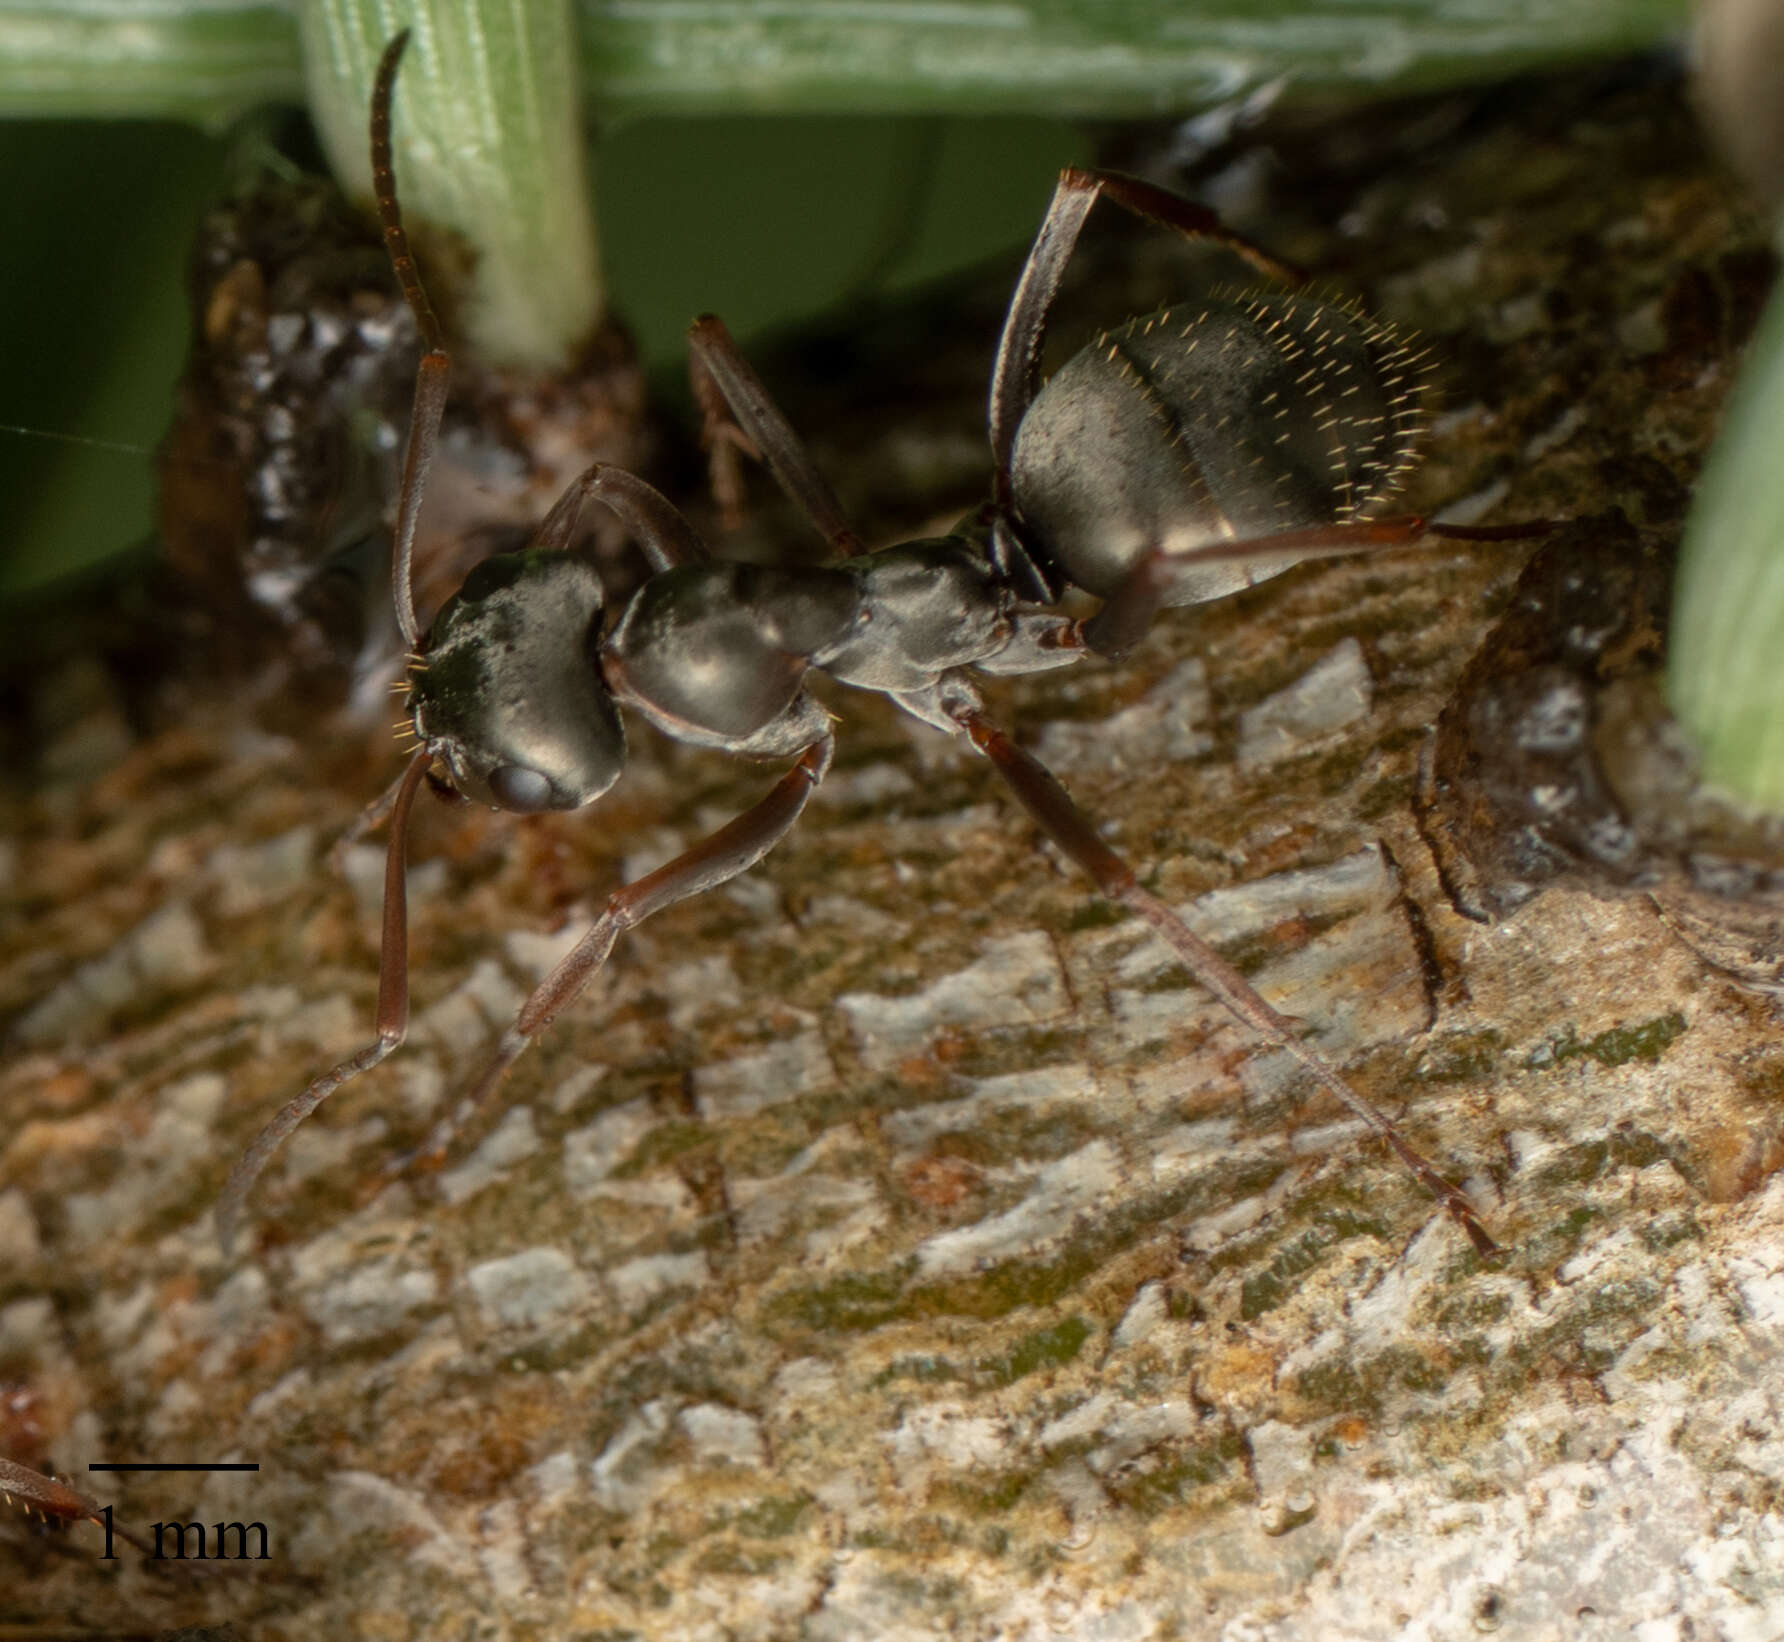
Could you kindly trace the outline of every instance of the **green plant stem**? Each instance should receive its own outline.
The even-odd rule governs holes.
[[[1698,485],[1679,568],[1667,679],[1671,705],[1697,745],[1704,779],[1751,804],[1784,811],[1784,591],[1784,463],[1779,460],[1779,430],[1784,427],[1784,298],[1774,292],[1741,372],[1723,430]]]
[[[405,26],[413,31],[396,89],[393,136],[399,195],[410,223],[457,232],[473,252],[468,287],[460,296],[457,327],[485,363],[538,368],[561,366],[599,320],[603,308],[567,0],[306,0],[299,10],[310,108],[336,172],[352,194],[370,198],[367,120],[375,65],[387,41]]]

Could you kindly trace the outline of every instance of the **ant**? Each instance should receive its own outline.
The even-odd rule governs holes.
[[[1271,1046],[1287,1052],[1395,1153],[1461,1226],[1483,1257],[1497,1248],[1471,1204],[1225,960],[1144,887],[1046,768],[987,719],[968,673],[1021,674],[1129,652],[1164,607],[1218,598],[1306,558],[1407,545],[1426,534],[1486,542],[1544,533],[1547,523],[1475,528],[1436,524],[1424,516],[1372,517],[1412,463],[1422,426],[1415,359],[1403,340],[1353,307],[1296,294],[1305,277],[1223,225],[1212,212],[1138,179],[1076,168],[1062,173],[1009,305],[989,387],[992,500],[955,534],[869,550],[720,319],[697,319],[689,337],[708,434],[761,459],[837,555],[824,568],[778,568],[718,560],[673,505],[640,478],[604,463],[586,469],[552,508],[527,547],[479,563],[422,638],[414,611],[411,565],[416,520],[446,401],[451,361],[406,240],[392,170],[389,114],[406,31],[387,45],[376,76],[370,124],[374,193],[392,265],[424,340],[397,510],[393,575],[396,618],[408,647],[407,710],[420,749],[367,818],[389,817],[375,1039],[282,1107],[233,1167],[216,1212],[227,1253],[251,1187],[281,1143],[335,1090],[379,1063],[404,1040],[407,1018],[405,830],[423,781],[518,814],[580,808],[610,789],[624,766],[623,704],[674,740],[757,759],[796,760],[766,798],[667,864],[614,891],[593,926],[530,996],[481,1075],[429,1144],[434,1158],[530,1043],[599,971],[623,931],[754,866],[789,832],[832,761],[830,715],[804,687],[808,670],[877,693],[984,754],[1031,819],[1110,898],[1140,915],[1224,1008]],[[1041,385],[1040,362],[1048,316],[1084,220],[1100,198],[1187,238],[1224,244],[1286,292],[1227,298],[1134,319],[1102,335]],[[613,510],[637,541],[652,572],[609,627],[598,569],[574,544],[580,512],[591,499]],[[1072,584],[1105,600],[1086,621],[1049,609]]]

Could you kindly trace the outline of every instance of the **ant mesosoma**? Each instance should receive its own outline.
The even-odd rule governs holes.
[[[530,996],[482,1074],[430,1144],[434,1156],[528,1045],[591,980],[627,928],[753,867],[789,832],[832,760],[831,717],[803,685],[809,669],[877,693],[984,753],[1032,820],[1109,897],[1151,924],[1199,983],[1266,1043],[1285,1051],[1394,1151],[1487,1255],[1496,1247],[1470,1203],[1234,969],[1147,889],[1045,768],[986,718],[967,673],[1020,674],[1128,652],[1163,607],[1220,597],[1302,558],[1408,544],[1426,533],[1477,541],[1536,534],[1546,526],[1454,528],[1417,516],[1369,518],[1409,466],[1423,424],[1406,344],[1354,308],[1292,294],[1303,278],[1190,202],[1132,177],[1075,169],[1063,172],[1008,307],[990,386],[993,500],[957,534],[869,550],[720,320],[703,316],[689,334],[707,427],[762,460],[838,556],[825,568],[776,568],[714,559],[691,525],[649,484],[607,464],[590,466],[553,507],[527,548],[479,563],[421,638],[413,606],[411,563],[416,520],[446,401],[451,362],[403,232],[390,155],[390,104],[406,33],[385,48],[375,83],[370,126],[375,197],[392,263],[424,341],[398,503],[393,574],[396,615],[410,653],[405,685],[418,750],[375,812],[389,817],[375,1039],[281,1109],[233,1167],[216,1214],[226,1252],[252,1185],[280,1144],[337,1088],[380,1062],[404,1040],[407,1017],[405,835],[414,798],[437,764],[459,795],[521,814],[580,808],[609,790],[624,766],[621,703],[674,740],[754,758],[797,760],[764,800],[670,862],[613,892],[592,928]],[[1224,244],[1290,293],[1218,299],[1133,320],[1103,335],[1040,385],[1040,359],[1048,314],[1084,219],[1099,197],[1188,238]],[[652,572],[609,628],[596,565],[573,545],[580,511],[591,498],[609,507],[635,536]],[[1071,584],[1106,601],[1084,622],[1049,608]]]

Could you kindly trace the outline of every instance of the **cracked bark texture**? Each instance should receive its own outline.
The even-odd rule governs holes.
[[[990,699],[1170,899],[1470,1190],[1508,1253],[1486,1265],[1404,1174],[1036,842],[979,760],[872,699],[838,693],[839,763],[792,838],[746,880],[654,919],[513,1073],[503,1111],[433,1176],[378,1186],[608,890],[753,800],[773,774],[635,737],[631,772],[594,813],[519,821],[424,803],[412,859],[415,1026],[410,1045],[307,1125],[257,1190],[244,1253],[223,1264],[209,1214],[230,1162],[275,1106],[366,1034],[375,992],[376,847],[330,874],[325,850],[394,766],[352,732],[274,740],[223,703],[136,740],[91,666],[70,662],[43,691],[41,779],[7,798],[3,991],[13,1039],[0,1086],[0,1355],[10,1456],[78,1475],[96,1458],[258,1460],[259,1474],[119,1482],[118,1518],[265,1521],[271,1575],[187,1583],[97,1560],[94,1529],[54,1542],[0,1526],[0,1613],[13,1623],[144,1632],[204,1621],[258,1637],[1176,1637],[1770,1637],[1783,1625],[1784,1065],[1775,1004],[1710,970],[1645,901],[1557,887],[1487,928],[1452,911],[1412,812],[1419,753],[1529,550],[1436,543],[1388,556],[1305,566],[1219,606],[1169,614],[1134,659],[996,687]],[[1248,230],[1434,340],[1446,399],[1410,504],[1502,501],[1501,517],[1625,509],[1643,530],[1674,534],[1766,269],[1759,232],[1704,156],[1675,83],[1638,69],[1273,127],[1201,162]],[[761,359],[856,514],[881,535],[959,514],[984,486],[982,397],[1009,267],[961,289]],[[1157,305],[1194,279],[1176,247],[1097,221],[1067,297],[1086,324]],[[775,547],[793,528],[760,487],[746,549]]]

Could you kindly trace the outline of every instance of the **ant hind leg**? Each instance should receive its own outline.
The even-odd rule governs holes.
[[[1375,1133],[1454,1218],[1483,1257],[1498,1249],[1469,1200],[1408,1143],[1390,1118],[1352,1089],[1320,1055],[1305,1044],[1290,1020],[1271,1007],[1249,982],[1166,905],[1140,885],[1131,867],[1104,842],[1097,830],[1046,767],[968,705],[956,709],[955,720],[991,762],[1031,819],[1086,873],[1104,896],[1137,912],[1168,943],[1199,984],[1263,1041],[1292,1055],[1341,1104]]]
[[[1139,179],[1115,173],[1073,167],[1063,170],[1012,295],[993,367],[989,408],[990,437],[994,463],[994,500],[1005,513],[1013,508],[1010,469],[1018,429],[1039,389],[1040,367],[1048,317],[1084,223],[1097,199],[1105,198],[1137,216],[1189,239],[1223,244],[1269,278],[1293,286],[1305,283],[1305,275],[1223,224],[1213,210]]]
[[[1335,557],[1403,547],[1428,534],[1455,540],[1483,542],[1509,541],[1541,536],[1554,528],[1550,521],[1540,519],[1497,526],[1454,526],[1435,523],[1422,515],[1402,515],[1375,519],[1347,520],[1249,538],[1217,541],[1189,551],[1172,553],[1156,547],[1141,555],[1100,610],[1082,624],[1084,647],[1108,660],[1120,661],[1142,640],[1161,609],[1177,601],[1171,597],[1180,571],[1212,565]]]

